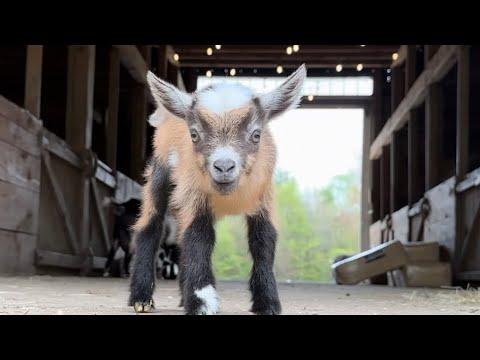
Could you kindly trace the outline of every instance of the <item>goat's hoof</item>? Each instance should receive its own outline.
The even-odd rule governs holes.
[[[256,315],[280,315],[281,313],[281,307],[279,303],[258,307],[253,305],[250,311]]]
[[[155,310],[154,302],[152,299],[146,302],[135,302],[134,305],[134,309],[136,313],[148,313],[153,312],[154,308]]]

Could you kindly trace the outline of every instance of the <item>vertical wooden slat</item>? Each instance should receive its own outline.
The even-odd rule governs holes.
[[[383,218],[390,213],[390,145],[388,145],[383,147],[382,152],[380,163],[380,204],[381,218]]]
[[[425,192],[437,185],[440,180],[440,161],[442,148],[443,106],[443,92],[440,84],[437,83],[430,86],[428,92],[425,103],[425,178]]]
[[[147,116],[147,88],[142,84],[134,84],[134,88],[132,90],[131,102],[132,114],[132,129],[130,146],[131,156],[130,172],[134,180],[142,181],[142,175],[146,159],[146,144]]]
[[[27,48],[26,71],[25,84],[25,94],[24,105],[26,109],[36,117],[40,119],[41,97],[42,71],[43,55],[43,45],[28,45]]]
[[[427,64],[437,51],[439,49],[440,45],[425,45],[424,52],[424,57],[425,55],[424,61],[425,59],[425,64]]]
[[[74,46],[69,46],[68,57],[67,111],[66,118],[66,140],[72,146],[73,150],[83,155],[91,148],[92,140],[92,124],[95,60],[95,45],[76,45]],[[81,210],[79,232],[78,238],[81,244],[82,254],[85,258],[85,262],[82,270],[83,274],[87,273],[90,265],[89,241],[91,236],[90,231],[90,178],[86,171],[82,171],[82,176],[81,185],[78,190],[81,193],[79,206]]]
[[[405,77],[403,73],[403,66],[398,66],[393,68],[392,67],[391,78],[391,101],[392,113],[394,112],[404,97],[405,93]]]
[[[168,60],[168,56],[167,45],[158,45],[158,56],[157,75],[162,79],[167,79]]]
[[[470,61],[470,50],[469,46],[461,46],[458,51],[457,66],[457,102],[456,141],[456,179],[457,183],[463,181],[468,171],[469,163],[469,115]],[[461,270],[461,263],[462,249],[466,240],[467,228],[465,224],[464,203],[465,202],[464,195],[457,193],[455,203],[456,212],[456,234],[455,251],[454,274],[458,274]]]
[[[468,156],[469,144],[469,90],[470,68],[470,50],[468,46],[461,46],[458,55],[457,80],[457,134],[456,171],[457,181],[462,181],[467,173],[469,160]]]
[[[408,125],[408,206],[413,206],[418,199],[419,195],[424,191],[424,184],[420,175],[421,171],[420,166],[421,166],[420,151],[420,125],[419,121],[423,119],[419,119],[416,111],[411,111],[410,118]]]
[[[398,179],[399,175],[398,172],[399,164],[398,160],[399,144],[399,138],[398,140],[399,135],[397,132],[393,132],[392,139],[390,149],[390,185],[389,189],[390,205],[390,213],[394,213],[397,206],[397,193]]]
[[[414,45],[407,45],[407,50],[405,64],[405,95],[406,95],[415,81],[416,79],[416,46]]]
[[[371,162],[369,159],[369,150],[371,143],[371,130],[372,126],[371,124],[373,120],[371,108],[367,107],[364,111],[363,147],[362,164],[362,169],[361,216],[361,250],[364,251],[369,248],[369,229],[372,222],[372,205],[370,197],[371,189]]]
[[[106,150],[106,157],[107,163],[114,172],[116,170],[117,160],[117,148],[118,126],[119,91],[120,83],[120,62],[118,49],[112,46],[110,50],[109,71],[108,110],[107,121],[107,133],[108,135],[106,139],[107,143]]]
[[[68,63],[67,107],[66,120],[66,140],[72,146],[75,151],[82,151],[91,147],[92,137],[92,124],[93,102],[95,62],[95,45],[76,45],[69,46]]]

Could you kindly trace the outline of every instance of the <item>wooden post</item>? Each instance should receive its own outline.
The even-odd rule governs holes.
[[[424,51],[425,59],[424,57],[425,63],[425,65],[429,62],[434,55],[438,49],[439,49],[440,45],[425,45]]]
[[[392,67],[391,78],[391,100],[392,114],[396,110],[398,106],[404,97],[405,93],[405,78],[403,74],[403,66],[398,66],[393,68]]]
[[[383,147],[380,162],[380,212],[382,220],[386,215],[390,213],[390,145],[388,145]]]
[[[107,124],[106,126],[108,135],[106,139],[107,143],[106,150],[106,159],[108,164],[114,172],[116,171],[117,157],[117,147],[118,125],[119,92],[120,82],[120,62],[118,49],[114,47],[111,47],[109,57],[110,55],[109,66],[109,79]]]
[[[26,71],[25,84],[25,92],[24,105],[27,110],[36,117],[40,119],[41,97],[42,74],[43,52],[43,45],[28,45],[27,48]]]
[[[68,63],[67,107],[66,120],[66,141],[73,147],[74,151],[80,152],[91,147],[92,137],[92,124],[93,102],[95,59],[95,45],[76,45],[69,46]]]
[[[132,116],[132,128],[130,148],[131,156],[130,172],[134,180],[141,182],[142,180],[142,176],[146,160],[146,144],[147,116],[147,90],[144,84],[137,83],[133,85],[131,100]]]
[[[158,45],[158,66],[157,75],[162,79],[167,79],[168,60],[168,56],[167,45]]]
[[[458,55],[457,80],[457,134],[456,171],[457,181],[462,181],[465,177],[468,171],[469,159],[468,153],[469,147],[469,90],[470,68],[470,50],[468,46],[461,46]]]
[[[415,81],[416,79],[416,46],[414,45],[407,45],[407,52],[405,62],[405,95],[406,95]]]
[[[362,251],[368,250],[370,242],[369,239],[369,229],[372,222],[372,205],[370,196],[371,192],[371,162],[369,159],[369,150],[372,139],[371,133],[372,123],[373,120],[371,107],[366,107],[364,110],[363,143],[362,166],[362,184],[361,197],[362,195],[361,204],[361,240],[360,247]]]
[[[442,147],[442,138],[443,116],[442,106],[443,102],[443,91],[439,83],[435,83],[429,87],[425,103],[425,113],[426,117],[425,122],[425,191],[429,190],[438,184],[440,180],[440,162]]]
[[[421,180],[420,174],[421,172],[420,145],[421,138],[420,137],[420,126],[419,121],[423,121],[423,119],[419,119],[416,111],[411,111],[410,118],[408,125],[408,206],[413,206],[418,199],[420,194],[424,192],[424,184]]]
[[[390,185],[389,189],[390,205],[390,213],[392,214],[396,211],[397,203],[398,196],[397,195],[398,190],[399,174],[398,175],[399,163],[398,159],[399,153],[399,135],[397,131],[392,134],[392,139],[390,149]]]
[[[73,150],[83,155],[91,148],[92,136],[92,123],[93,103],[95,60],[95,45],[75,45],[69,46],[68,55],[68,74],[67,97],[66,130],[66,140],[72,146]],[[79,206],[81,209],[81,216],[78,220],[80,224],[78,237],[82,254],[86,257],[82,270],[83,275],[87,272],[90,266],[89,242],[90,238],[90,180],[86,169],[82,173],[81,187],[77,190],[81,193]]]
[[[456,183],[463,181],[468,171],[469,163],[469,108],[470,52],[469,46],[461,46],[458,51],[457,74],[457,97],[456,148]],[[454,276],[461,271],[461,250],[464,244],[467,232],[467,228],[465,225],[464,204],[465,200],[461,193],[456,195],[456,236],[455,249]]]

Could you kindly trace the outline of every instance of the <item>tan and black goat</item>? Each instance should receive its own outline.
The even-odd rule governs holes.
[[[180,272],[179,277],[183,304],[186,314],[215,314],[219,307],[211,261],[215,241],[214,222],[225,216],[244,214],[247,220],[249,249],[253,259],[253,267],[250,280],[250,289],[252,293],[252,312],[258,314],[279,314],[281,310],[273,269],[277,233],[274,218],[274,195],[273,178],[276,159],[276,149],[268,124],[270,120],[297,106],[301,98],[301,91],[307,69],[303,65],[276,89],[265,94],[256,94],[244,86],[228,84],[216,84],[191,94],[186,93],[148,73],[148,81],[158,107],[149,122],[156,127],[154,139],[154,154],[146,172],[147,181],[144,187],[141,214],[135,225],[137,251],[134,263],[129,304],[138,312],[148,312],[153,309],[154,273],[154,259],[166,214],[172,214],[176,220],[178,241],[181,248]]]

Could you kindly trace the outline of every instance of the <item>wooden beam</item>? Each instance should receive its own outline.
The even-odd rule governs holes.
[[[390,145],[386,145],[382,150],[382,154],[380,160],[380,218],[383,219],[386,215],[390,213],[390,151]]]
[[[160,78],[165,80],[167,78],[168,60],[168,56],[167,45],[158,45],[158,59],[157,74]]]
[[[402,67],[397,67],[392,69],[391,76],[391,108],[393,113],[397,109],[399,105],[405,96],[405,76]]]
[[[469,108],[470,71],[470,50],[469,46],[461,46],[458,50],[457,84],[457,135],[456,144],[457,148],[456,155],[456,171],[457,183],[463,180],[468,171],[469,159]]]
[[[25,94],[24,105],[27,110],[36,117],[40,119],[41,97],[42,71],[43,55],[43,45],[28,45],[27,48],[26,71],[25,84]]]
[[[424,101],[429,86],[438,81],[452,68],[456,61],[456,51],[460,45],[443,45],[428,64],[423,72],[417,79],[411,89],[387,122],[380,133],[375,140],[370,149],[370,159],[375,159],[379,157],[383,146],[391,142],[391,136],[393,132],[401,128],[408,120],[411,110]]]
[[[135,45],[112,45],[118,49],[121,63],[125,67],[132,77],[133,79],[142,84],[148,85],[146,77],[148,70],[147,64],[139,50]]]
[[[426,113],[425,123],[425,192],[436,186],[440,181],[440,160],[442,148],[442,138],[443,116],[442,106],[443,104],[443,91],[439,83],[430,85],[427,93],[425,103],[425,115]]]
[[[66,135],[67,141],[80,156],[85,156],[91,147],[92,141],[92,124],[93,102],[94,83],[95,63],[95,45],[75,45],[69,46],[68,55],[68,71],[66,129]],[[78,232],[78,237],[82,256],[85,256],[85,266],[83,269],[83,274],[87,274],[89,264],[87,260],[90,256],[89,248],[90,234],[90,180],[87,171],[83,171],[82,175],[81,184],[78,190],[80,194],[80,200],[78,205],[81,210],[80,218],[75,220],[79,221]]]
[[[145,86],[138,84],[132,90],[130,101],[132,112],[132,124],[130,148],[131,157],[130,168],[130,173],[133,179],[140,182],[142,181],[142,176],[146,160],[146,147],[147,141],[146,137],[147,123],[147,90]]]
[[[438,50],[440,46],[441,45],[425,45],[424,48],[424,54],[425,58],[424,59],[426,64],[431,60],[434,55]]]
[[[362,251],[368,250],[370,242],[369,235],[370,226],[372,223],[372,205],[370,196],[371,186],[371,162],[368,157],[368,152],[371,142],[372,134],[371,134],[373,118],[372,106],[368,106],[364,108],[363,144],[362,161],[362,174],[361,197],[361,238],[360,247]]]
[[[408,45],[406,46],[405,69],[405,95],[407,95],[410,89],[414,83],[416,79],[416,45]]]
[[[112,47],[110,50],[109,69],[109,80],[107,122],[106,127],[107,135],[106,140],[107,144],[106,149],[106,159],[107,163],[114,172],[116,171],[117,161],[117,147],[118,125],[119,94],[120,80],[120,61],[119,52],[117,48]]]
[[[207,69],[218,68],[272,68],[279,62],[274,59],[263,61],[256,60],[248,61],[227,61],[221,60],[216,62],[208,60],[209,59],[194,61],[183,61],[180,59],[179,65],[183,68],[203,68]],[[307,67],[310,69],[334,68],[338,64],[340,60],[320,60],[316,62],[311,62],[307,63]],[[365,69],[383,68],[381,69],[388,67],[388,61],[377,61],[362,62]],[[298,60],[296,61],[283,61],[282,65],[284,69],[297,69],[303,62],[303,60]],[[341,62],[344,69],[350,68],[355,69],[360,61],[355,61],[350,60]]]
[[[416,111],[413,112],[408,123],[408,203],[409,207],[413,206],[419,198],[420,194],[424,192],[424,184],[421,180],[420,174],[421,174],[420,142],[423,140],[420,134],[420,119],[417,119],[418,115]]]
[[[95,46],[89,45],[75,45],[69,46],[68,55],[68,74],[67,97],[66,130],[66,140],[72,147],[74,151],[80,152],[91,147],[92,139],[92,125],[93,103],[94,80],[95,64]]]
[[[468,171],[469,163],[469,112],[470,108],[469,103],[470,91],[470,47],[462,44],[457,51],[457,108],[456,131],[456,185],[465,179]],[[456,194],[455,205],[455,217],[456,230],[454,264],[454,274],[460,273],[461,268],[462,255],[466,249],[468,238],[467,228],[465,222],[465,199],[463,194]]]

